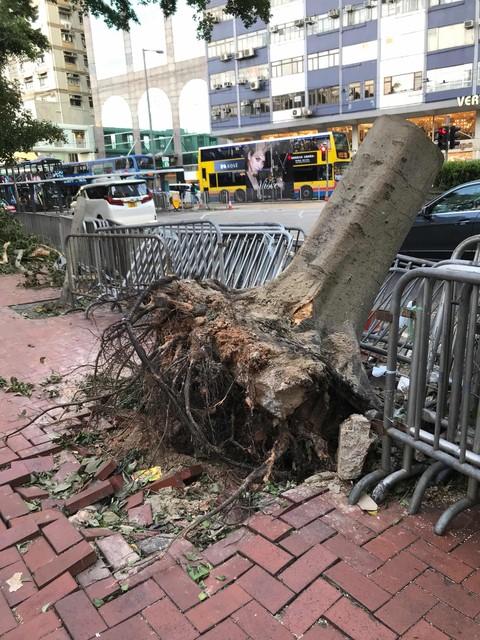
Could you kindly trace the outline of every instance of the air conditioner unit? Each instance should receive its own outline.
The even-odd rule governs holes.
[[[302,113],[302,108],[295,108],[297,109],[293,109],[291,113],[294,118],[301,118],[303,114]]]
[[[366,0],[364,3],[364,8],[369,9],[371,9],[375,7],[375,2],[372,1],[374,0]]]
[[[275,25],[271,27],[270,30],[271,33],[279,33],[280,29],[279,26]]]
[[[355,9],[353,5],[345,5],[344,7],[344,11],[348,13],[350,13],[354,11]]]
[[[295,26],[300,28],[305,26],[305,20],[303,19],[298,19],[300,20],[295,20],[294,23]]]
[[[223,86],[224,85],[216,83],[218,84],[214,84],[214,88],[215,90],[219,90],[223,88]]]
[[[328,11],[328,16],[332,19],[338,19],[340,16],[340,11],[337,9],[332,9]]]
[[[305,19],[305,25],[314,25],[316,21],[313,18],[309,17]]]
[[[212,114],[212,119],[215,120],[219,120],[221,116],[221,114],[217,112]]]
[[[213,24],[219,24],[221,22],[220,17],[217,16],[213,16],[212,21]]]
[[[230,115],[232,111],[230,107],[226,107],[223,111],[223,114],[227,116]]]
[[[248,84],[248,80],[245,78],[238,78],[237,83],[239,85],[244,85]]]
[[[313,115],[313,114],[312,110],[306,107],[303,107],[302,110],[302,115],[305,117],[309,117]]]
[[[220,56],[220,60],[224,62],[231,60],[233,56],[231,53],[225,53]]]
[[[255,56],[255,49],[251,48],[248,48],[237,52],[236,57],[238,59],[242,59],[249,58]]]
[[[250,82],[250,89],[253,90],[257,90],[261,89],[262,83],[262,81],[258,78]]]
[[[246,106],[252,106],[252,101],[250,100],[243,100],[245,101],[241,101],[241,106],[245,107]]]
[[[233,85],[233,83],[228,81],[223,84],[224,89],[225,88],[231,88]]]
[[[468,30],[473,29],[475,25],[475,24],[474,20],[468,20],[464,21],[464,28]]]

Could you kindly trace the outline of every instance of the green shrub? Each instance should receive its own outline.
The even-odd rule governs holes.
[[[480,160],[472,160],[468,161],[453,161],[445,162],[435,182],[434,187],[441,190],[445,190],[456,186],[460,184],[474,180],[480,179]]]

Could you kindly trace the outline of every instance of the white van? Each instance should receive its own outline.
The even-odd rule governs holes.
[[[141,225],[155,222],[157,218],[152,194],[148,190],[146,182],[140,179],[103,179],[81,187],[77,194],[73,205],[74,217],[72,225],[72,233],[82,233],[83,221],[88,219],[104,220],[116,225]]]

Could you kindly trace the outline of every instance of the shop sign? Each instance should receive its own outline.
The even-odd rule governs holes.
[[[465,96],[461,96],[457,97],[457,104],[459,107],[470,106],[480,106],[480,94],[472,94],[474,95]]]

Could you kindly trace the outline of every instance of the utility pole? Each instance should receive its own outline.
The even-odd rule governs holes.
[[[153,130],[151,108],[149,92],[149,88],[147,68],[146,63],[146,52],[153,52],[158,54],[162,54],[165,52],[162,50],[158,50],[148,49],[142,48],[143,61],[145,82],[147,101],[148,117],[149,121],[150,139],[150,151],[152,155],[153,164],[153,168],[156,169],[155,158],[155,146]]]

